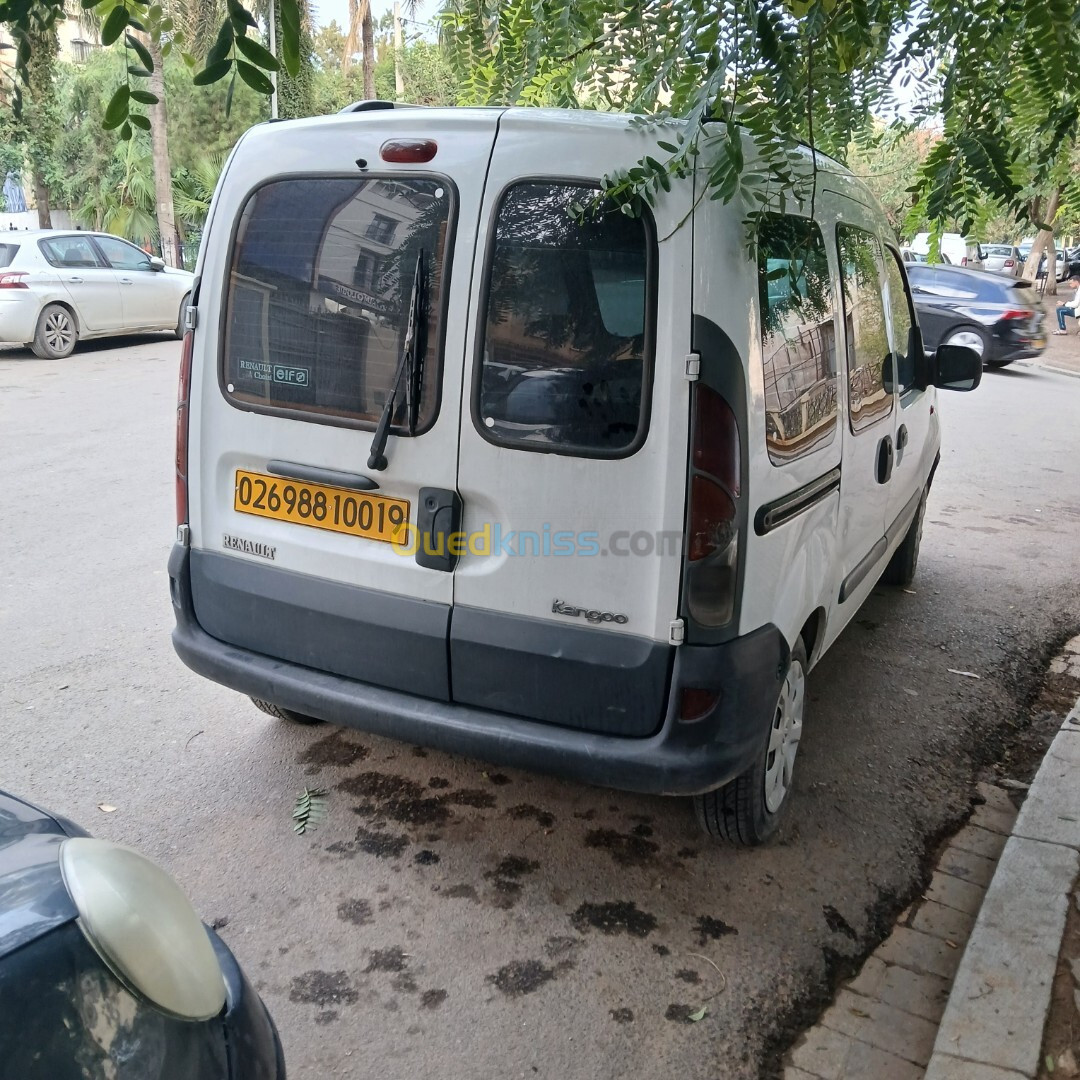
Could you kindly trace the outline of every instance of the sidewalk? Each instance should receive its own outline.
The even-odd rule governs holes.
[[[1018,813],[1013,801],[1018,792],[986,783],[977,785],[984,802],[947,846],[923,897],[902,914],[891,934],[868,959],[859,974],[843,986],[817,1025],[804,1034],[785,1060],[784,1080],[1030,1080],[1048,1074],[1040,1055],[1069,903],[1080,869],[1080,706],[1078,699],[1051,745]],[[1080,638],[1075,638],[1051,666],[1051,674],[1071,680],[1072,694],[1080,693]],[[1067,1015],[1068,1029],[1080,1025],[1080,1015]],[[1054,1076],[1078,1075],[1061,1068]],[[1080,958],[1073,967],[1080,982]]]
[[[1046,320],[1045,324],[1048,336],[1046,349],[1037,357],[1017,363],[1043,367],[1063,373],[1080,376],[1080,334],[1075,333],[1079,324],[1075,320],[1067,319],[1066,324],[1071,330],[1066,336],[1055,336],[1052,331],[1057,327],[1055,311],[1056,298],[1048,296],[1045,300]]]

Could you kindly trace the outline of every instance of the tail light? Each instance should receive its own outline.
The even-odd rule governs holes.
[[[176,496],[176,522],[178,526],[186,524],[189,518],[187,477],[188,473],[188,444],[191,376],[194,336],[194,330],[188,329],[184,335],[180,367],[177,401],[176,424],[175,472]]]
[[[965,256],[961,258],[960,263],[961,267],[967,266],[968,262],[968,258]]]
[[[720,626],[730,621],[734,612],[738,552],[737,499],[740,493],[741,462],[738,423],[729,405],[718,393],[699,382],[695,387],[694,435],[688,523],[687,560],[689,564],[687,597],[690,614],[702,626]]]
[[[1006,268],[1014,267],[1015,263],[1012,258],[1008,258],[1004,261],[1003,266]]]
[[[1001,317],[1002,320],[1028,320],[1032,315],[1034,311],[1027,309],[1012,309],[1005,311]]]
[[[0,273],[0,289],[28,289],[29,286],[25,279],[28,276],[26,272],[20,272],[14,271],[10,272]]]

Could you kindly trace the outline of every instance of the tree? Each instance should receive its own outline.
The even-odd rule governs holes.
[[[349,0],[349,27],[343,49],[343,70],[347,75],[358,50],[358,45],[362,43],[363,92],[366,99],[374,99],[376,95],[375,78],[374,31],[370,0]]]
[[[711,196],[744,201],[751,229],[769,198],[805,199],[816,184],[816,166],[797,146],[802,141],[841,158],[874,109],[891,98],[898,78],[916,89],[914,122],[940,115],[943,136],[924,161],[914,185],[925,218],[941,229],[949,219],[969,225],[987,199],[1021,218],[1028,213],[1025,188],[1033,182],[1048,197],[1053,169],[1080,123],[1080,84],[1066,76],[1080,66],[1080,20],[1075,18],[1075,0],[807,0],[497,0],[446,0],[440,17],[443,39],[459,78],[461,102],[583,103],[644,113],[656,124],[680,116],[662,160],[644,159],[632,169],[607,177],[607,193],[633,213],[661,191],[671,176],[693,169],[705,137],[722,145],[704,177]],[[238,0],[228,0],[220,31],[195,79],[205,85],[236,75],[264,94],[278,62],[247,32],[259,25]],[[25,37],[35,22],[48,29],[62,11],[63,0],[0,0],[0,18]],[[281,26],[281,63],[291,79],[301,70],[303,28],[299,0],[277,0]],[[130,27],[153,33],[164,24],[161,6],[142,0],[124,0],[103,24],[113,40]],[[370,0],[354,0],[346,53],[350,59],[363,38],[365,94],[374,92]],[[129,131],[134,73],[113,101],[111,118]],[[32,50],[29,45],[16,56],[21,79],[26,77]],[[742,132],[751,138],[753,153],[744,157]],[[115,0],[86,0],[95,9]]]
[[[27,59],[25,93],[17,96],[15,110],[9,115],[0,113],[0,143],[5,144],[5,177],[8,170],[21,176],[25,165],[29,164],[40,228],[51,228],[50,184],[55,178],[55,146],[62,127],[61,115],[56,98],[56,79],[58,40],[55,25],[33,22],[27,31],[15,33],[19,55]]]

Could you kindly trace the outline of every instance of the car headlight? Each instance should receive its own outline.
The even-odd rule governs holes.
[[[222,1011],[226,998],[225,980],[206,930],[180,887],[167,873],[134,851],[106,841],[90,838],[69,838],[62,843],[59,858],[64,881],[79,914],[78,924],[83,934],[110,970],[126,987],[162,1011],[182,1020],[208,1020]]]

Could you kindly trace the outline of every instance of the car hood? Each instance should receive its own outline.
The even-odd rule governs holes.
[[[80,829],[0,790],[0,958],[78,916],[63,880],[58,857],[60,845],[68,835],[82,835]]]
[[[194,280],[194,274],[188,271],[168,266],[165,266],[162,271],[165,275],[182,277],[190,282]]]

